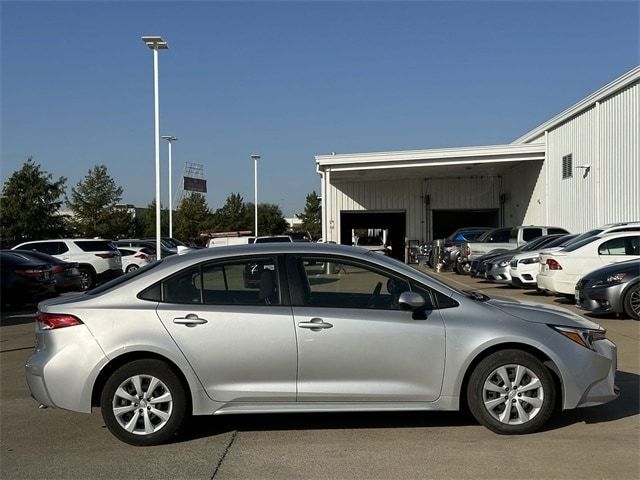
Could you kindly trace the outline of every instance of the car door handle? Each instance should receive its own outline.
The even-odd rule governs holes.
[[[189,314],[184,317],[177,317],[173,319],[174,324],[178,324],[190,326],[194,326],[207,323],[207,320],[199,317],[195,314]]]
[[[313,331],[318,331],[324,329],[332,328],[333,324],[326,322],[319,318],[314,318],[307,322],[299,322],[298,325],[301,328],[305,328],[310,329]]]

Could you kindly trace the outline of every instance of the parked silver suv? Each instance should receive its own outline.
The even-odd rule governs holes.
[[[53,239],[28,242],[17,245],[14,249],[33,250],[51,255],[62,260],[78,263],[82,279],[82,289],[87,290],[98,284],[119,276],[123,274],[121,256],[114,244],[108,240],[96,239]]]

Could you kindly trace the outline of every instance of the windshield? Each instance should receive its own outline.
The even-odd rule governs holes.
[[[451,234],[446,240],[453,241],[473,241],[477,239],[483,235],[487,231],[483,230],[460,230],[462,231],[457,231]]]
[[[156,267],[162,263],[162,260],[157,260],[131,272],[122,275],[95,288],[85,292],[86,295],[94,295],[102,293],[120,285],[128,282],[140,275]]]
[[[570,242],[566,248],[564,248],[564,251],[571,252],[576,250],[598,239],[598,237],[596,236],[592,236],[590,237],[584,238],[581,240],[576,242],[574,238],[574,241]]]

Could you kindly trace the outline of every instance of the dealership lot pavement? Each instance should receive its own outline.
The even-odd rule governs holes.
[[[119,442],[106,429],[99,412],[88,415],[41,408],[29,397],[22,366],[33,348],[33,312],[3,312],[0,330],[0,472],[2,478],[198,478],[206,479],[251,478],[599,478],[634,479],[640,477],[640,323],[611,317],[599,320],[619,349],[618,382],[622,390],[621,398],[605,406],[571,411],[557,416],[543,432],[521,437],[498,436],[478,425],[465,413],[340,414],[203,417],[196,418],[172,444],[158,447],[134,448]],[[444,272],[439,277],[457,287],[481,289],[489,295],[508,296],[575,309],[560,299],[481,282]]]

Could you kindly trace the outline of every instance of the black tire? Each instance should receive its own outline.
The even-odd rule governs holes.
[[[139,266],[134,264],[130,264],[126,269],[126,273],[128,273],[136,270],[139,269]]]
[[[166,443],[174,436],[183,423],[187,410],[187,399],[183,386],[178,377],[174,372],[165,362],[154,359],[141,359],[124,365],[116,370],[109,378],[105,384],[101,394],[101,407],[102,415],[106,425],[113,435],[124,442],[136,446],[148,446]],[[133,405],[121,397],[115,398],[117,389],[130,379],[137,376],[142,377],[142,391],[152,376],[161,383],[154,391],[145,393],[142,399],[138,398],[141,403],[135,403],[134,407],[141,407],[138,411],[134,408],[130,417],[126,417],[129,413],[121,415],[121,421],[131,421],[136,414],[135,427],[143,428],[146,420],[154,422],[162,423],[163,419],[153,414],[152,408],[157,408],[167,415],[166,423],[152,433],[133,433],[127,430],[121,425],[114,412],[114,402],[126,407]],[[159,395],[166,394],[167,390],[170,395],[170,402],[160,404],[148,401]],[[149,409],[149,413],[143,410]]]
[[[79,270],[81,278],[81,291],[85,291],[90,289],[94,287],[95,283],[95,275],[93,271],[90,267],[80,266]]]
[[[636,284],[629,289],[626,293],[623,302],[623,306],[625,314],[631,318],[636,320],[640,319],[640,313],[637,309],[637,303],[640,298],[640,284]]]
[[[532,433],[542,427],[552,415],[556,399],[556,389],[552,374],[535,356],[520,350],[504,350],[493,353],[485,358],[476,366],[471,375],[467,389],[467,398],[469,409],[477,421],[495,433],[509,435]],[[485,401],[491,402],[492,398],[485,399],[485,394],[490,394],[497,396],[492,401],[499,400],[502,395],[484,390],[485,381],[489,381],[493,378],[500,378],[499,375],[492,375],[499,367],[516,365],[523,367],[536,376],[542,387],[525,391],[526,383],[521,393],[518,388],[505,389],[503,403],[496,403],[492,413],[485,405]],[[533,414],[531,418],[521,423],[508,423],[521,421],[518,408],[525,410],[525,415]],[[493,416],[501,417],[499,410],[504,403],[503,413],[509,407],[508,415],[505,422]],[[530,394],[541,406],[535,407],[525,401]],[[526,372],[520,382],[533,381]],[[515,370],[511,368],[506,368],[510,379],[515,374]]]

